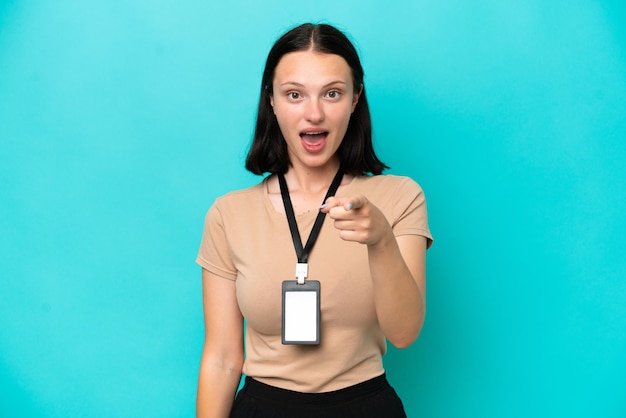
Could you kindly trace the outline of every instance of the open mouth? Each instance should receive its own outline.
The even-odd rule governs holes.
[[[311,131],[301,132],[300,135],[304,149],[308,151],[313,153],[321,151],[324,147],[326,140],[328,136],[328,131],[319,130],[321,131]]]
[[[300,137],[305,141],[312,142],[316,142],[324,139],[327,137],[328,133],[327,131],[318,131],[314,132],[312,131],[310,132],[304,132],[300,133]]]

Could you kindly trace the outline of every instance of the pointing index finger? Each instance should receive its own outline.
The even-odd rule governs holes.
[[[332,207],[338,206],[337,200],[334,196],[330,196],[320,207],[320,211],[327,213],[329,212]]]

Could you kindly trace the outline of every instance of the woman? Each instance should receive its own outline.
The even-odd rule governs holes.
[[[425,198],[419,186],[409,178],[379,174],[387,167],[376,157],[372,145],[370,116],[363,83],[363,72],[358,55],[345,35],[330,25],[302,24],[283,35],[269,52],[263,77],[255,134],[245,167],[256,174],[270,173],[259,185],[220,197],[209,210],[197,262],[202,266],[206,334],[198,384],[197,415],[204,417],[406,417],[401,402],[385,378],[382,360],[387,340],[398,347],[408,347],[419,335],[425,314],[425,253],[432,240],[428,227]],[[319,315],[318,334],[305,344],[294,344],[285,335],[284,316],[309,317],[283,304],[282,282],[319,283],[319,305],[312,304]],[[233,403],[242,372],[246,375],[245,385]],[[303,244],[313,234],[312,246]],[[246,355],[244,360],[244,317]]]

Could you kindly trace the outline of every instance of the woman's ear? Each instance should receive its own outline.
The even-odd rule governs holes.
[[[363,90],[363,84],[360,85],[359,91],[354,94],[352,104],[352,111],[353,113],[355,109],[361,94]]]
[[[274,104],[273,95],[269,94],[269,101],[272,108],[274,115],[275,113]]]

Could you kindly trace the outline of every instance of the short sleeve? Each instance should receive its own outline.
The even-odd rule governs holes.
[[[209,210],[205,218],[204,228],[201,243],[196,262],[205,269],[221,277],[231,280],[235,280],[237,276],[237,271],[233,262],[221,212],[217,201]]]
[[[402,181],[396,189],[394,197],[393,214],[394,221],[392,226],[395,236],[408,235],[419,235],[427,238],[427,249],[433,244],[433,238],[429,229],[426,199],[422,189],[415,181],[405,176]]]

